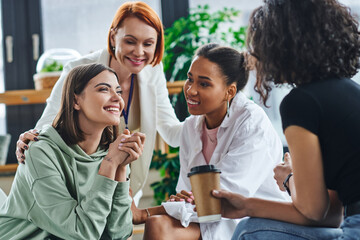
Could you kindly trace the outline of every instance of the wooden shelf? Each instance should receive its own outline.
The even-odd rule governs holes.
[[[0,103],[3,103],[9,106],[12,105],[38,104],[45,103],[47,98],[50,96],[51,90],[52,89],[37,90],[30,89],[26,90],[15,90],[7,91],[3,93],[0,93]],[[176,81],[171,83],[169,82],[168,81],[167,86],[169,93],[169,95],[178,94],[182,92],[183,86],[185,82],[186,81]]]
[[[34,90],[31,89],[27,90],[17,90],[7,91],[3,93],[0,93],[0,103],[3,103],[9,106],[10,105],[17,105],[36,104],[45,103],[47,98],[50,96],[51,90],[52,89],[38,90]]]
[[[182,92],[185,81],[186,80],[180,80],[182,81],[168,82],[167,81],[167,86],[169,93],[169,95],[178,94],[180,94]]]
[[[143,234],[144,232],[144,225],[134,225],[133,228],[133,235],[139,234]]]
[[[11,174],[15,174],[16,170],[17,170],[18,164],[8,164],[4,165],[0,165],[0,175],[5,174],[3,173]]]

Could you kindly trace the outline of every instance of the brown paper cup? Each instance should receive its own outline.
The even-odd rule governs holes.
[[[214,165],[203,165],[192,168],[188,176],[190,179],[193,195],[194,193],[196,207],[198,218],[200,223],[206,222],[210,222],[219,221],[221,218],[221,200],[216,198],[212,196],[211,191],[215,189],[220,191],[220,175],[221,171],[218,169],[216,169]]]

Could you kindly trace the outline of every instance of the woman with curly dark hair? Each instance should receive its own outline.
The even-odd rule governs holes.
[[[223,216],[230,218],[251,217],[240,222],[232,239],[360,239],[360,110],[360,86],[349,78],[354,75],[359,67],[360,47],[360,35],[357,21],[352,17],[349,9],[335,0],[266,0],[264,5],[255,10],[251,16],[247,42],[257,74],[256,88],[265,103],[273,84],[290,84],[295,88],[283,99],[280,108],[284,133],[286,137],[291,155],[290,163],[293,171],[283,180],[283,186],[292,197],[292,203],[284,203],[244,197],[238,194],[225,191],[213,191],[214,195],[223,199]]]

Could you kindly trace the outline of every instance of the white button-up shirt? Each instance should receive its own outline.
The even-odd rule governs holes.
[[[272,200],[283,201],[290,201],[289,196],[285,193],[280,191],[273,177],[273,168],[282,161],[283,151],[282,144],[270,121],[263,110],[256,104],[250,100],[240,91],[234,98],[230,107],[229,116],[226,116],[220,126],[217,135],[217,145],[209,162],[221,170],[220,181],[221,188],[230,191],[238,193],[248,197],[254,197]],[[191,116],[186,119],[183,129],[180,146],[180,174],[176,190],[179,192],[182,190],[191,191],[191,186],[187,174],[192,167],[206,164],[202,151],[202,143],[201,139],[202,129],[202,124],[204,124],[204,116]],[[202,239],[230,239],[239,220],[227,219],[223,218],[220,222],[212,223],[200,223]]]

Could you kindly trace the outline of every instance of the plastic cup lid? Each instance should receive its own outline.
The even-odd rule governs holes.
[[[199,165],[201,166],[197,166],[192,168],[191,169],[187,176],[189,177],[195,174],[204,173],[212,172],[221,173],[220,169],[218,169],[214,166],[216,165]]]

